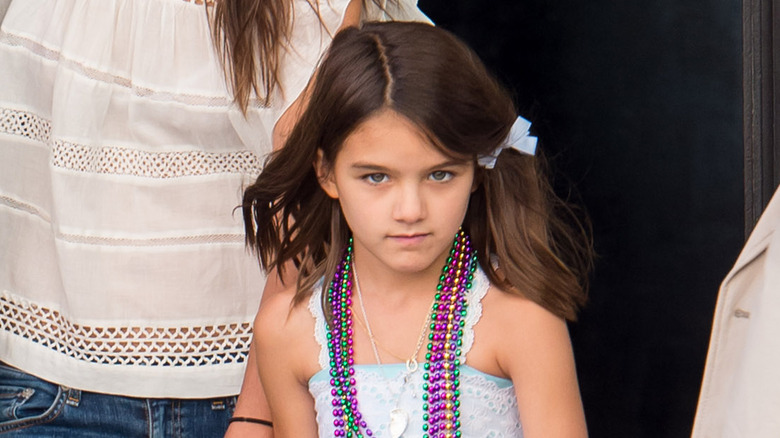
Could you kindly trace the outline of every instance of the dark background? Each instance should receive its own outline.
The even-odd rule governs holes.
[[[515,95],[520,113],[531,119],[542,149],[552,160],[556,185],[563,194],[574,186],[593,223],[598,259],[590,292],[590,302],[571,329],[590,437],[685,437],[690,435],[707,348],[718,286],[738,254],[744,239],[743,200],[741,2],[733,0],[659,0],[651,2],[592,0],[420,0],[419,5],[436,23],[465,39]]]

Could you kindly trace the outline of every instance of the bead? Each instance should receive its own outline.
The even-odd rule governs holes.
[[[461,437],[459,421],[451,421],[460,417],[459,386],[460,364],[464,319],[467,307],[466,296],[472,284],[473,274],[477,266],[476,255],[465,232],[460,229],[456,234],[446,264],[442,268],[431,313],[423,379],[423,429],[425,438]],[[354,363],[353,338],[352,285],[353,239],[350,238],[341,261],[328,288],[327,302],[333,318],[332,328],[327,332],[332,402],[336,437],[353,437],[374,436],[358,408]]]

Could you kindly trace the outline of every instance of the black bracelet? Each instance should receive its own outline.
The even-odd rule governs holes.
[[[235,422],[246,422],[259,424],[270,427],[273,427],[273,423],[270,421],[256,418],[246,417],[232,417],[228,420],[228,424]]]

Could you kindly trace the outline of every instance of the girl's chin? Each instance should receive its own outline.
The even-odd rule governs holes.
[[[443,262],[440,263],[438,256],[435,260],[428,259],[422,260],[407,260],[402,263],[394,263],[389,267],[401,275],[415,276],[420,275],[425,275],[429,274],[438,276],[440,271],[443,266]]]

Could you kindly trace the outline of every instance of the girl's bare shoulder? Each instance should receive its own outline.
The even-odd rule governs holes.
[[[263,298],[260,308],[254,323],[254,335],[259,354],[268,354],[278,358],[286,358],[285,362],[292,363],[300,365],[301,378],[305,379],[307,375],[313,375],[317,370],[317,352],[319,348],[314,336],[315,319],[308,307],[309,297],[298,303],[293,303],[296,290],[294,284],[282,291]]]
[[[540,305],[522,295],[505,291],[492,284],[482,302],[483,306],[483,316],[485,320],[506,327],[512,327],[526,331],[530,330],[534,332],[553,327],[565,326],[565,321]]]
[[[295,285],[288,285],[282,290],[275,293],[264,296],[255,322],[255,327],[269,333],[280,334],[276,332],[287,332],[291,326],[296,326],[303,322],[307,310],[306,306],[301,303],[294,306],[294,299],[296,291]]]
[[[475,342],[467,361],[473,366],[491,374],[509,378],[519,367],[530,365],[524,359],[534,357],[539,358],[552,349],[564,352],[571,350],[566,322],[537,303],[522,296],[504,291],[492,285],[482,301],[482,313],[475,327]]]
[[[500,375],[513,381],[523,428],[528,436],[561,437],[586,437],[587,435],[578,386],[574,358],[566,321],[535,302],[522,296],[491,288],[483,301],[483,313],[479,323],[482,327],[482,338],[475,341],[475,348],[483,341],[482,357],[497,368]]]

